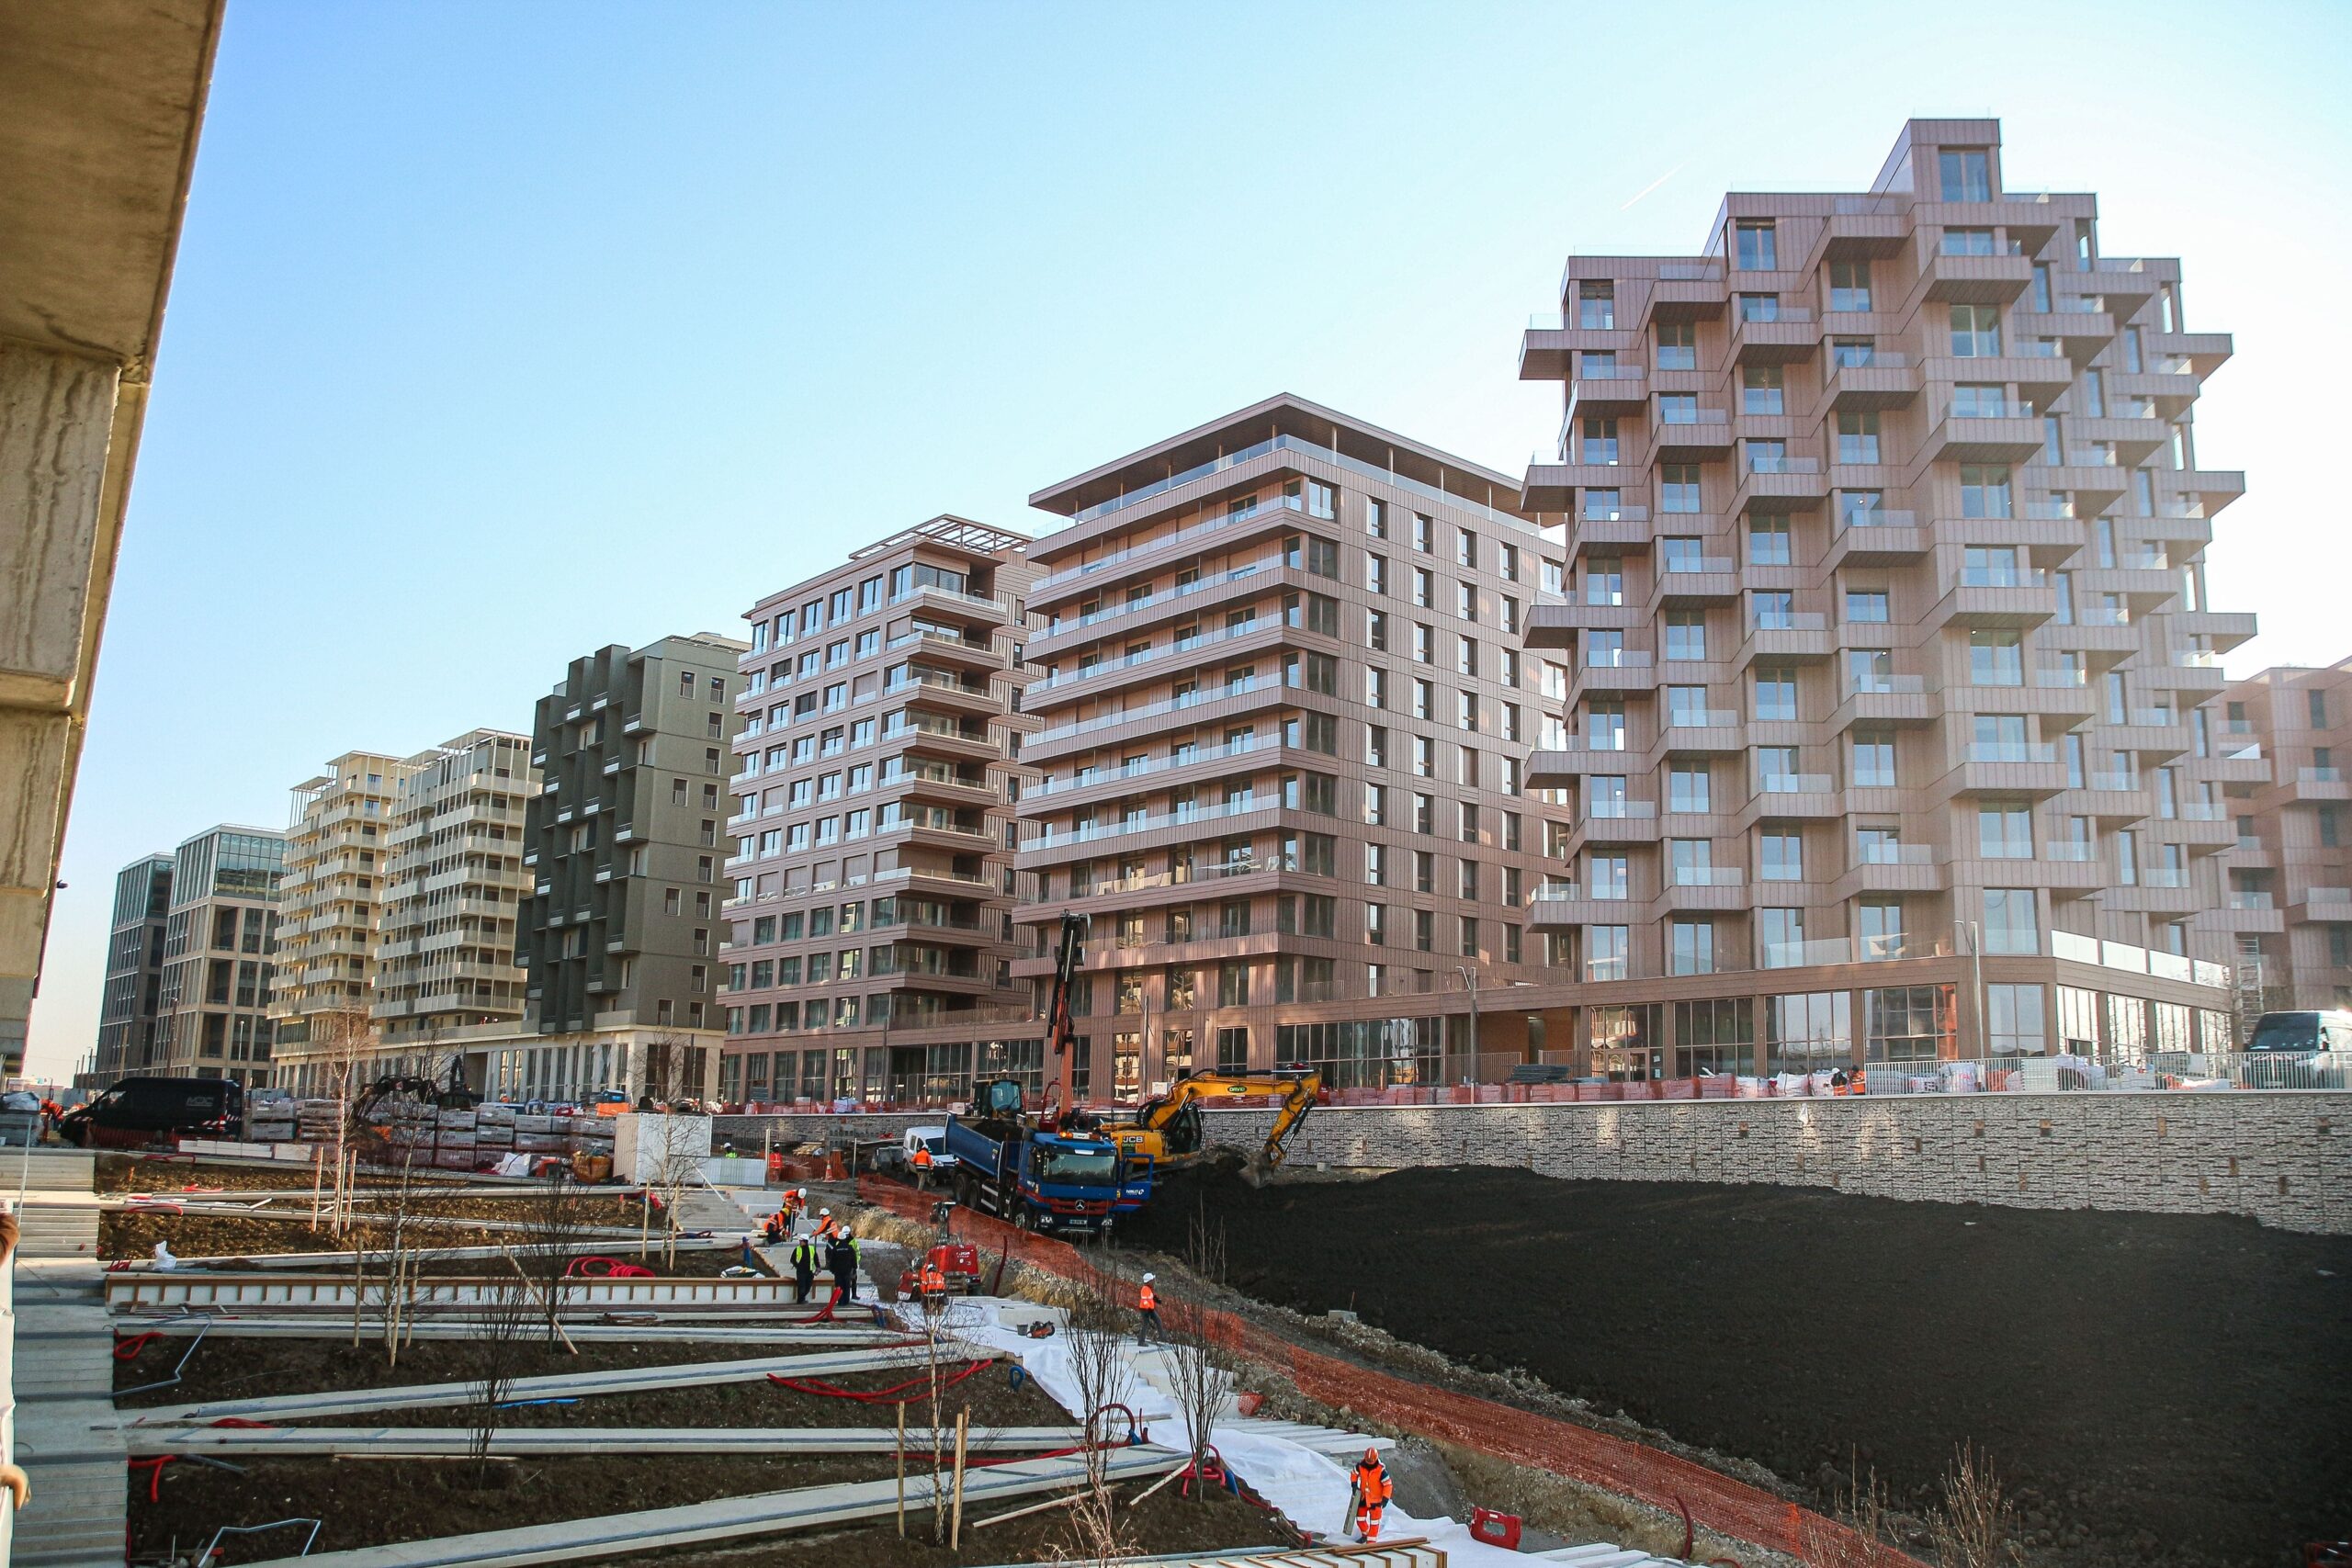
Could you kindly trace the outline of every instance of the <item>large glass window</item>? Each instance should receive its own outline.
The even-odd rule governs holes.
[[[1774,224],[1769,220],[1742,220],[1734,222],[1736,266],[1740,270],[1777,270],[1777,254]]]
[[[2030,888],[2011,889],[1987,888],[1984,892],[1984,953],[2001,954],[2035,954],[2041,951],[2035,891]]]
[[[1849,1066],[1853,1058],[1849,992],[1838,991],[1776,996],[1766,998],[1767,1071],[1772,1073],[1809,1073]]]
[[[1669,923],[1669,973],[1675,975],[1703,975],[1715,971],[1714,926],[1712,920],[1702,919],[1676,919]]]
[[[1864,992],[1868,1060],[1871,1062],[1930,1060],[1956,1054],[1955,988],[1949,985],[1879,988]]]
[[[1997,357],[2001,352],[1998,308],[1988,305],[1955,304],[1951,307],[1950,315],[1953,356],[1958,357]]]
[[[1986,986],[1988,1050],[1995,1055],[2043,1054],[2046,1046],[2042,987],[2037,984],[2013,984],[1998,983]]]
[[[1673,1004],[1675,1055],[1673,1077],[1691,1077],[1702,1072],[1738,1073],[1752,1070],[1755,1034],[1752,999],[1746,998],[1684,1000]]]
[[[1943,149],[1939,152],[1939,188],[1944,202],[1984,202],[1992,200],[1988,151],[1981,149]]]

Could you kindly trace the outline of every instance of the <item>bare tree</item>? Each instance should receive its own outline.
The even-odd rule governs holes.
[[[328,1091],[338,1104],[330,1181],[332,1229],[340,1235],[350,1228],[352,1214],[352,1134],[356,1131],[354,1105],[375,1040],[368,1015],[356,1010],[336,1010],[312,1014],[308,1021],[311,1041],[325,1056]]]
[[[518,1273],[514,1279],[485,1280],[476,1310],[469,1358],[476,1385],[475,1398],[467,1408],[471,1437],[469,1450],[480,1479],[486,1482],[491,1471],[489,1451],[502,1425],[503,1407],[529,1354],[528,1339],[535,1315],[530,1281]]]
[[[1197,1282],[1189,1281],[1159,1293],[1159,1315],[1170,1393],[1185,1424],[1192,1461],[1196,1470],[1208,1453],[1215,1424],[1234,1385],[1235,1355],[1218,1335],[1220,1317]],[[1187,1247],[1188,1261],[1195,1280],[1221,1280],[1225,1270],[1225,1239],[1222,1225],[1211,1229],[1204,1213],[1196,1213],[1191,1224]]]
[[[1904,1560],[1900,1551],[1887,1543],[1889,1511],[1885,1487],[1873,1472],[1865,1476],[1849,1474],[1849,1485],[1842,1511],[1849,1528],[1841,1528],[1807,1514],[1798,1557],[1808,1568],[1886,1568]]]
[[[416,1197],[413,1149],[399,1162],[397,1179],[390,1190],[390,1213],[378,1219],[385,1238],[386,1268],[383,1288],[382,1329],[389,1366],[395,1366],[404,1342],[413,1342],[414,1308],[419,1265],[409,1223]],[[364,1240],[356,1234],[352,1238],[356,1248]]]
[[[1113,1496],[1108,1440],[1116,1428],[1114,1406],[1131,1411],[1136,1382],[1128,1357],[1125,1282],[1089,1252],[1080,1252],[1066,1323],[1069,1371],[1081,1404],[1083,1482],[1081,1492],[1066,1511],[1065,1536],[1056,1543],[1057,1560],[1107,1564],[1132,1553],[1129,1532]]]
[[[537,1303],[544,1312],[545,1340],[551,1345],[561,1337],[560,1318],[571,1258],[580,1250],[588,1228],[587,1200],[580,1193],[568,1168],[559,1165],[551,1168],[534,1193],[529,1205],[523,1273],[535,1283]]]
[[[2005,1495],[1987,1457],[1963,1442],[1955,1451],[1953,1461],[1941,1480],[1943,1503],[1929,1523],[1938,1561],[1946,1568],[2011,1568],[2023,1560],[2016,1540],[2017,1520],[2015,1506]]]

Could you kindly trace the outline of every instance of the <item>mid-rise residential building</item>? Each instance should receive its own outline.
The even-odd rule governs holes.
[[[925,1085],[1035,1068],[1035,1032],[1018,1052],[995,1036],[1031,1021],[1028,987],[1012,981],[1012,809],[1023,783],[1021,671],[1029,568],[1022,536],[959,517],[941,516],[855,550],[842,565],[763,599],[751,609],[730,820],[727,1032],[720,1097],[732,1101],[844,1097],[919,1098]]]
[[[1568,665],[1564,735],[1534,761],[1531,784],[1562,792],[1575,817],[1535,917],[1561,966],[1588,982],[1579,1044],[1594,1066],[1637,1074],[1951,1054],[2185,1044],[2227,1028],[2218,979],[2244,921],[2229,908],[2230,784],[2256,781],[2214,726],[2220,653],[2254,635],[2253,618],[2207,604],[2202,554],[2244,476],[2205,467],[2194,433],[2196,398],[2232,349],[2226,333],[2193,330],[2179,263],[2104,252],[2094,196],[2010,190],[1996,120],[1911,120],[1866,192],[1727,195],[1697,254],[1569,257],[1556,321],[1526,334],[1521,376],[1562,383],[1558,450],[1530,465],[1524,505],[1566,537],[1563,595],[1532,612],[1529,646]]]
[[[449,1032],[519,1022],[526,1014],[526,973],[517,962],[517,916],[534,884],[523,862],[526,809],[540,789],[526,735],[479,728],[404,761],[391,806],[391,825],[386,837],[371,1015],[388,1050],[429,1046]]]
[[[1043,777],[1021,797],[1019,976],[1046,985],[1065,909],[1088,926],[1071,1012],[1082,1043],[1072,1072],[1079,1098],[1129,1100],[1188,1068],[1229,1071],[1305,1062],[1341,1087],[1433,1079],[1446,1055],[1523,1047],[1510,992],[1547,974],[1527,910],[1555,811],[1528,792],[1527,761],[1548,707],[1542,660],[1521,647],[1528,618],[1560,554],[1520,512],[1519,486],[1509,477],[1295,397],[1277,396],[1045,489],[1030,499],[1067,525],[1035,543],[1025,707],[1038,721],[1023,754]],[[1493,1009],[1487,1039],[1476,1036],[1482,1006]]]
[[[2228,790],[2233,839],[2225,855],[2227,917],[2234,926],[2242,1023],[2264,1010],[2352,1008],[2352,659],[2327,667],[2276,667],[2225,687],[2219,705],[2218,746],[2239,765],[2262,770],[2260,782],[2233,783]]]
[[[374,992],[376,925],[383,894],[392,803],[406,764],[390,754],[351,750],[331,761],[325,771],[294,787],[278,892],[276,978],[267,1005],[281,1064],[303,1057],[319,1014],[332,1014],[345,1021],[334,1029],[365,1031]]]
[[[172,870],[151,1072],[170,1076],[224,1077],[249,1086],[270,1082],[273,1021],[267,1011],[274,970],[278,884],[283,866],[286,835],[268,829],[223,824],[192,836],[177,848]]]
[[[542,792],[526,806],[523,861],[534,883],[518,913],[515,946],[537,1032],[463,1047],[486,1089],[522,1098],[580,1099],[602,1090],[700,1098],[714,1091],[722,1026],[719,942],[731,750],[744,642],[707,633],[667,637],[636,650],[616,644],[572,661],[563,682],[537,704],[531,754]]]
[[[117,876],[96,1047],[92,1071],[78,1086],[101,1090],[126,1074],[146,1071],[153,1063],[174,863],[171,854],[146,855],[124,867]]]

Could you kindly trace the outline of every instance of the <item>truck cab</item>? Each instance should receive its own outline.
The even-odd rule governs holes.
[[[945,1127],[946,1151],[955,1157],[954,1184],[958,1200],[974,1209],[1041,1232],[1104,1235],[1126,1196],[1124,1162],[1114,1143],[1091,1132],[1045,1130],[1022,1115],[1020,1085],[1005,1080],[987,1087],[971,1117],[951,1117]]]

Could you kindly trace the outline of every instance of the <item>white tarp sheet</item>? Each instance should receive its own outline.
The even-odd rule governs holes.
[[[1233,1471],[1303,1530],[1340,1540],[1351,1539],[1350,1468],[1294,1440],[1218,1427],[1211,1432],[1212,1443]],[[1060,1332],[1042,1339],[1029,1337],[998,1322],[1000,1307],[1014,1307],[1023,1322],[1044,1314],[1027,1304],[975,1300],[951,1322],[955,1335],[1015,1359],[1049,1395],[1076,1416],[1081,1399],[1069,1365],[1069,1342]],[[1385,1513],[1384,1538],[1421,1537],[1446,1552],[1453,1568],[1527,1568],[1527,1557],[1476,1540],[1464,1521],[1415,1518],[1392,1503]],[[1131,1405],[1159,1444],[1181,1451],[1189,1447],[1188,1432],[1172,1399],[1146,1382],[1130,1358],[1127,1386],[1113,1393],[1113,1401]]]

